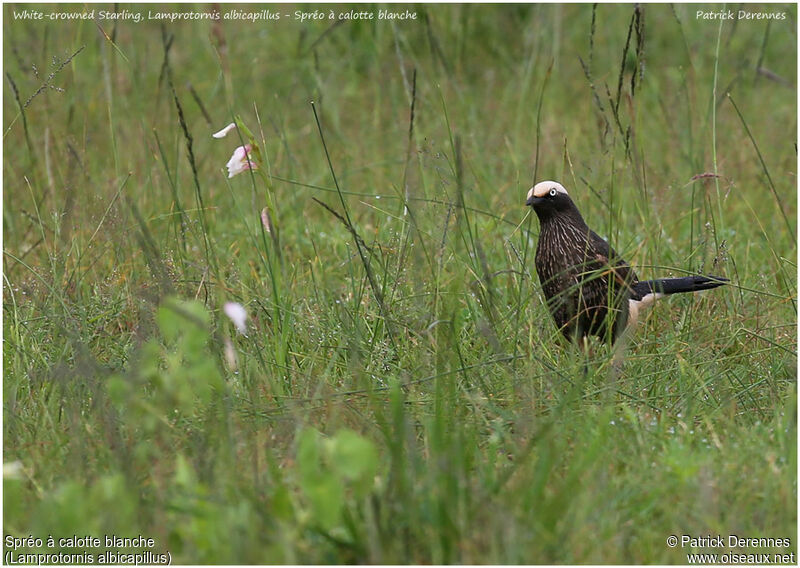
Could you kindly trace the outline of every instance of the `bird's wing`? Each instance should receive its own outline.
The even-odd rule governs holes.
[[[613,270],[615,281],[621,286],[629,288],[638,281],[638,277],[635,272],[625,260],[603,239],[593,231],[590,231],[589,246],[591,247],[590,256],[595,258],[602,268]]]

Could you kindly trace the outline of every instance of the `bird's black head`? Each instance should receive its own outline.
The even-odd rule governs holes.
[[[527,197],[526,205],[533,207],[534,210],[541,221],[558,214],[563,213],[577,213],[577,209],[568,194],[565,188],[560,183],[553,181],[544,181],[537,184],[529,190]]]

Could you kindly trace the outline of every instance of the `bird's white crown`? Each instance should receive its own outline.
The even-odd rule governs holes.
[[[553,181],[542,181],[533,186],[529,191],[527,196],[528,200],[532,197],[543,197],[549,194],[551,190],[555,190],[558,193],[567,194],[566,189],[560,183]]]

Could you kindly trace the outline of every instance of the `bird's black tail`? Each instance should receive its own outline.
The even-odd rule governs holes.
[[[640,300],[650,293],[670,294],[688,292],[695,292],[715,288],[729,282],[729,279],[716,276],[710,275],[708,276],[691,276],[676,278],[669,278],[638,282],[632,286],[632,299],[636,300]]]

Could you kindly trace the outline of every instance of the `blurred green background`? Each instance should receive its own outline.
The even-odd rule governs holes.
[[[175,563],[684,563],[689,549],[665,545],[670,534],[792,538],[791,548],[739,549],[739,553],[796,551],[796,334],[797,12],[795,4],[734,5],[727,10],[778,15],[779,19],[706,20],[697,13],[723,10],[723,5],[429,5],[5,4],[4,9],[3,394],[4,534],[17,536],[144,535],[157,544],[124,552],[168,552]],[[729,287],[659,303],[635,332],[620,377],[610,372],[610,351],[598,345],[589,356],[562,342],[547,312],[532,262],[539,225],[523,205],[527,189],[544,178],[563,182],[587,221],[647,278],[708,271],[732,279]],[[258,170],[228,179],[225,164],[246,136],[210,137],[238,116],[259,145]],[[225,302],[240,302],[248,312],[248,334],[240,335],[221,310]],[[165,21],[148,15],[218,13],[220,19]],[[93,12],[93,19],[49,19],[46,15]],[[84,551],[43,545],[15,552]],[[413,19],[379,19],[379,12],[414,14]],[[229,20],[232,13],[261,15],[257,21]],[[301,21],[297,14],[318,12],[324,19]],[[356,11],[373,19],[337,19]],[[260,221],[268,207],[270,231]]]

